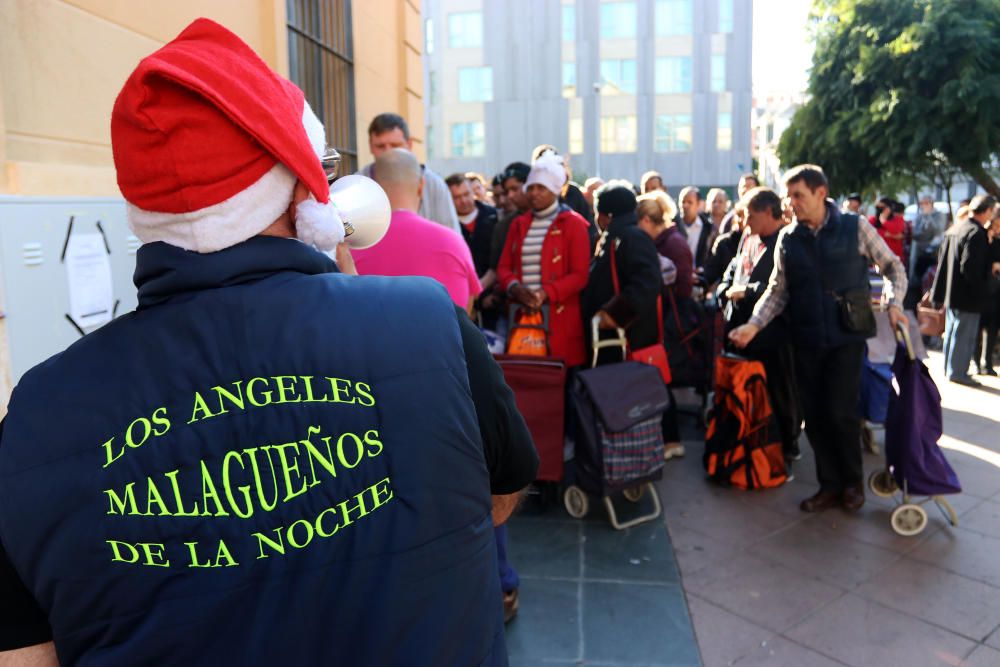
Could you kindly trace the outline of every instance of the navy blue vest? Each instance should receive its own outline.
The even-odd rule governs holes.
[[[858,217],[852,214],[842,215],[835,207],[826,206],[830,218],[816,235],[805,225],[797,223],[782,238],[783,259],[789,300],[786,311],[790,313],[791,330],[795,344],[806,347],[832,347],[865,340],[864,335],[849,332],[841,325],[837,302],[833,294],[840,295],[849,289],[868,287],[868,262],[858,251]]]
[[[199,255],[154,242],[138,253],[139,308],[104,327],[27,373],[14,391],[0,449],[0,536],[16,569],[48,615],[63,665],[506,665],[488,477],[454,308],[443,287],[426,278],[343,277],[327,257],[294,240],[258,237],[219,253]]]

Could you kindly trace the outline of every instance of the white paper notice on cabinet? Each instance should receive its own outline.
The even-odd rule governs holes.
[[[103,325],[112,319],[113,301],[111,266],[103,237],[100,233],[71,233],[65,256],[70,302],[70,315],[81,328],[87,329]]]

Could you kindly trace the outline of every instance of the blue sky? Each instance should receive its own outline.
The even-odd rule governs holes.
[[[754,0],[753,29],[753,93],[758,96],[803,92],[806,88],[814,45],[808,40],[805,28],[811,0]]]

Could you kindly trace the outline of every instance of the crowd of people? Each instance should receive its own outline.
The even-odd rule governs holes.
[[[744,173],[731,203],[725,189],[685,186],[672,198],[660,173],[645,172],[638,183],[590,178],[580,187],[556,146],[544,144],[489,179],[473,172],[439,176],[415,157],[407,120],[391,112],[375,117],[367,130],[373,162],[360,170],[380,185],[393,209],[385,237],[370,247],[348,251],[345,222],[329,197],[337,166],[325,149],[324,130],[299,89],[275,73],[231,31],[201,18],[139,64],[118,95],[110,121],[114,159],[130,225],[141,241],[135,275],[140,305],[23,376],[0,429],[0,657],[29,664],[330,664],[395,665],[506,665],[503,625],[517,614],[519,577],[508,557],[505,523],[539,469],[531,433],[486,342],[510,337],[528,318],[543,312],[544,354],[561,360],[571,372],[621,357],[590,354],[596,337],[621,329],[631,351],[663,345],[669,361],[671,408],[661,420],[665,459],[683,455],[674,386],[710,391],[714,356],[723,349],[763,363],[787,467],[799,458],[802,423],[815,454],[819,489],[799,504],[802,511],[859,510],[864,502],[858,397],[866,339],[874,333],[869,276],[874,267],[886,281],[882,296],[891,325],[903,325],[909,284],[948,309],[943,346],[949,379],[966,384],[972,354],[983,373],[993,374],[1000,250],[996,200],[984,195],[967,202],[951,226],[926,199],[912,224],[901,217],[899,203],[883,198],[867,220],[860,196],[837,206],[821,166],[801,164],[784,174],[784,196]],[[691,330],[706,332],[696,355]]]

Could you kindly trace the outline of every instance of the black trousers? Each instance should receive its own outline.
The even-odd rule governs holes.
[[[848,487],[861,487],[863,482],[863,465],[860,439],[859,392],[865,342],[858,342],[835,347],[819,348],[795,347],[795,365],[805,421],[805,429],[815,454],[817,477],[822,491],[839,492]]]
[[[758,358],[763,363],[767,376],[768,393],[781,435],[783,452],[787,457],[798,452],[797,441],[801,431],[802,415],[801,401],[795,378],[794,360],[791,345],[781,345],[776,348],[759,354]]]

